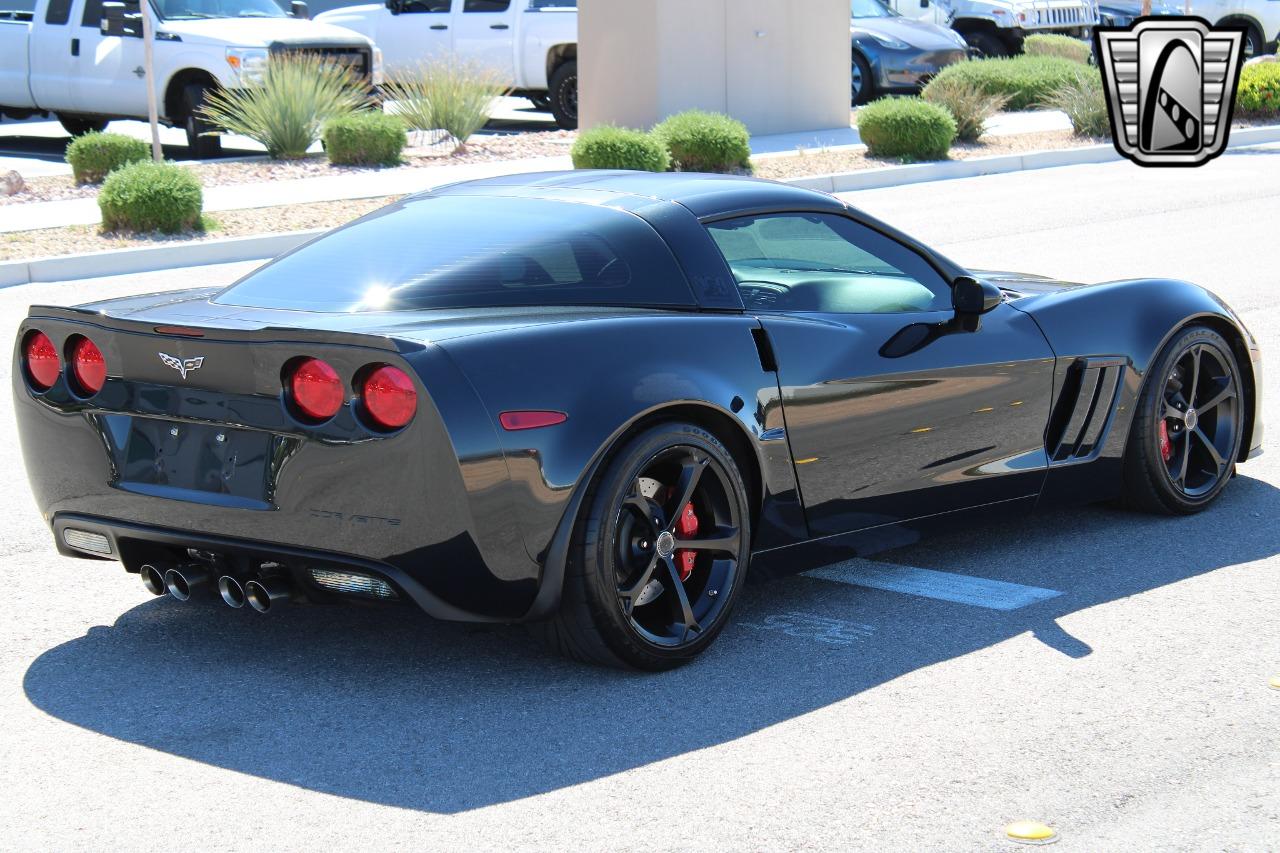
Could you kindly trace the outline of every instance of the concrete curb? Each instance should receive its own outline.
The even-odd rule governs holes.
[[[1122,158],[1112,145],[1095,145],[1074,149],[996,156],[954,161],[943,161],[792,179],[785,182],[797,186],[832,193],[881,188],[922,182],[980,176],[1071,165],[1117,161]],[[1280,141],[1280,125],[1232,130],[1227,148],[1244,147]]]
[[[0,287],[157,271],[167,269],[273,258],[326,231],[317,229],[293,232],[43,258],[0,263]],[[834,193],[1071,165],[1110,162],[1121,158],[1112,145],[1098,145],[1075,149],[918,164],[794,179],[785,182],[796,186]],[[1280,141],[1280,125],[1232,130],[1229,149]]]
[[[302,231],[185,243],[6,262],[0,262],[0,287],[155,271],[180,267],[195,266],[272,258],[328,230],[314,229]]]

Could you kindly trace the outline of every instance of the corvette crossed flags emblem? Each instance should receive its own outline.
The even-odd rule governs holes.
[[[201,367],[204,360],[203,356],[185,359],[185,360],[159,351],[158,355],[163,363],[179,372],[184,381],[187,377],[188,373]]]

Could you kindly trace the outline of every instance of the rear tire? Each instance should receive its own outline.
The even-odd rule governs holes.
[[[1002,39],[991,33],[983,31],[977,31],[964,34],[966,41],[979,58],[999,58],[1011,56],[1011,51]]]
[[[209,135],[215,127],[200,117],[199,110],[205,105],[206,94],[210,87],[203,84],[188,84],[183,91],[184,128],[186,132],[188,148],[193,159],[208,159],[220,156],[222,149],[220,135]]]
[[[559,613],[535,628],[553,649],[573,659],[603,665],[661,672],[687,662],[708,648],[725,625],[743,582],[749,557],[750,521],[745,487],[733,457],[720,441],[701,427],[686,423],[658,423],[626,442],[592,483],[573,533]],[[690,511],[697,532],[685,533],[681,527]],[[700,542],[695,548],[681,548],[681,542]],[[693,554],[687,565],[683,554]]]
[[[1243,398],[1239,367],[1229,343],[1215,331],[1202,326],[1191,326],[1178,333],[1163,349],[1148,372],[1129,434],[1124,463],[1124,503],[1132,509],[1168,515],[1186,515],[1202,511],[1217,498],[1232,476],[1241,443],[1243,420]]]
[[[57,117],[64,130],[74,137],[79,137],[92,132],[102,132],[107,126],[110,120],[104,119],[98,119],[70,116],[64,116],[60,114]]]
[[[549,105],[557,124],[561,129],[572,130],[578,128],[578,76],[576,60],[569,60],[557,67],[550,78],[548,95]]]

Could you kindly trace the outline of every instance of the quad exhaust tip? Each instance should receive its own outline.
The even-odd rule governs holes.
[[[140,575],[145,588],[153,595],[158,596],[166,594],[166,585],[164,575],[164,570],[153,564],[147,563],[140,566]]]
[[[238,579],[229,575],[224,575],[218,579],[218,589],[223,602],[228,606],[235,609],[243,608],[247,601],[245,588]]]
[[[292,597],[292,585],[287,579],[279,577],[271,577],[250,581],[243,586],[245,598],[250,607],[260,613],[266,613],[270,610],[274,603],[286,601]]]
[[[202,567],[195,565],[184,565],[168,569],[164,574],[164,586],[170,596],[179,601],[186,601],[191,598],[193,591],[207,583],[210,578],[209,573]]]

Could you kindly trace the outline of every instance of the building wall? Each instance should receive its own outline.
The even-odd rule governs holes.
[[[581,127],[603,124],[647,128],[671,114],[691,107],[726,113],[744,122],[754,135],[848,127],[850,61],[848,0],[579,0],[579,90]]]

